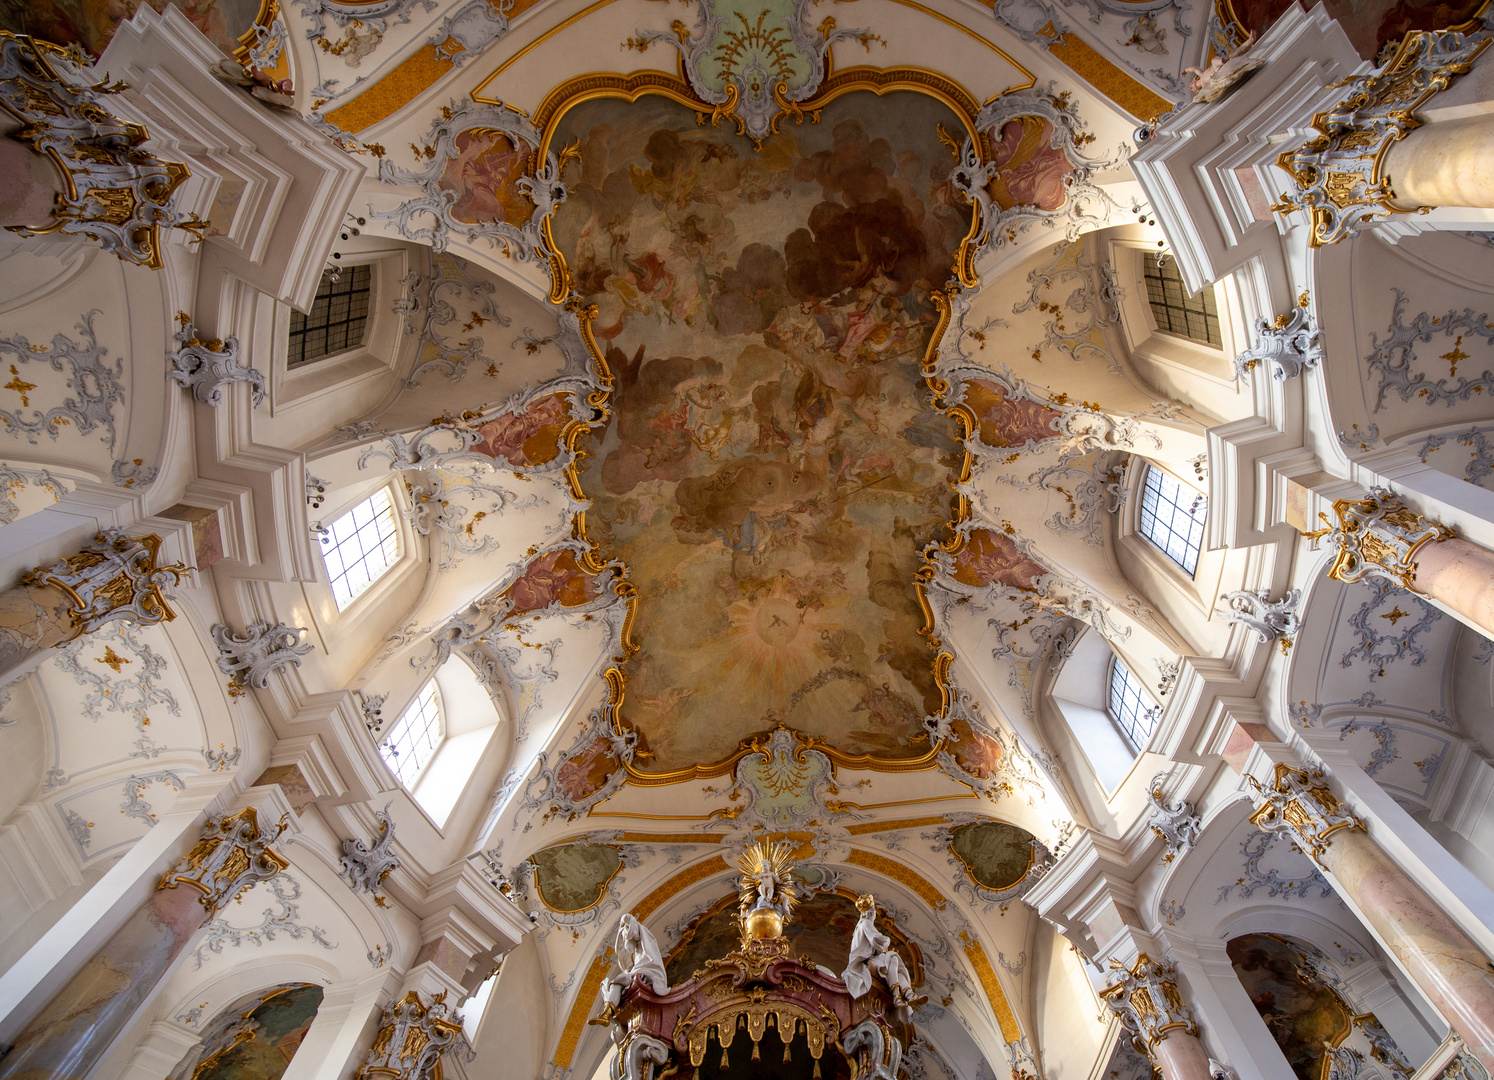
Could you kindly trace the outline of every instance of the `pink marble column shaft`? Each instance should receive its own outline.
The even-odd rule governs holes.
[[[1386,155],[1384,171],[1395,194],[1394,205],[1408,209],[1443,206],[1494,207],[1494,116],[1486,114],[1429,122],[1392,145]]]
[[[62,175],[53,161],[17,139],[7,137],[21,128],[8,114],[0,114],[0,225],[44,227],[51,222],[58,199],[66,190]]]
[[[1367,833],[1357,828],[1335,832],[1320,859],[1428,999],[1465,1043],[1468,1050],[1484,1067],[1494,1073],[1494,968],[1481,950],[1400,867],[1393,862]]]
[[[106,945],[68,982],[20,1034],[12,1048],[0,1062],[0,1078],[10,1080],[82,1080],[102,1058],[208,916],[197,888],[180,887],[156,891],[120,928]]]
[[[0,685],[27,671],[39,654],[68,641],[72,633],[71,601],[62,590],[51,586],[19,584],[0,593]]]
[[[1180,1029],[1168,1033],[1153,1049],[1153,1058],[1164,1080],[1210,1080],[1209,1058],[1196,1035],[1188,1034]]]
[[[1416,552],[1412,584],[1417,591],[1439,601],[1466,618],[1494,637],[1494,552],[1461,538],[1452,538],[1423,544]]]

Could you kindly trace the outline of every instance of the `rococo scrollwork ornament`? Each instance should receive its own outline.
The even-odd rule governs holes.
[[[1395,193],[1384,166],[1389,147],[1423,123],[1414,114],[1436,93],[1446,88],[1455,76],[1466,73],[1492,39],[1486,34],[1470,36],[1451,31],[1419,31],[1408,34],[1390,61],[1366,74],[1350,76],[1334,86],[1347,88],[1345,95],[1331,108],[1314,116],[1312,125],[1320,135],[1278,157],[1277,164],[1293,178],[1293,189],[1283,194],[1274,211],[1307,210],[1311,224],[1310,244],[1315,247],[1337,242],[1363,225],[1409,209],[1394,205]]]
[[[159,889],[174,889],[184,884],[203,892],[200,901],[211,917],[227,904],[258,883],[268,880],[287,868],[289,863],[269,846],[284,832],[287,823],[283,820],[272,829],[261,830],[255,809],[247,808],[230,815],[215,815],[208,820],[201,837],[191,851],[163,876]]]
[[[1064,181],[1063,203],[1051,209],[1020,201],[1006,208],[999,207],[987,187],[1002,166],[986,158],[974,139],[965,138],[950,183],[979,210],[979,227],[974,246],[981,252],[1014,243],[1020,233],[1039,221],[1050,227],[1062,226],[1066,240],[1072,241],[1107,218],[1120,207],[1094,180],[1095,175],[1124,163],[1126,155],[1123,147],[1112,156],[1092,155],[1083,149],[1095,139],[1079,115],[1076,100],[1050,83],[1044,89],[1031,88],[1000,95],[983,106],[974,123],[984,142],[998,144],[1007,125],[1015,121],[1037,121],[1051,130],[1051,147],[1060,151],[1069,168]]]
[[[394,1005],[384,1010],[376,1037],[358,1074],[359,1080],[442,1080],[441,1056],[450,1049],[467,1049],[469,1061],[471,1052],[462,1029],[460,1016],[447,1004],[445,991],[435,995],[428,1007],[415,989],[410,991]]]
[[[1229,591],[1218,598],[1224,607],[1221,613],[1229,624],[1244,625],[1256,633],[1263,644],[1278,642],[1284,655],[1289,651],[1300,627],[1300,618],[1296,610],[1301,598],[1300,590],[1290,590],[1279,600],[1271,600],[1269,589],[1251,589]]]
[[[111,620],[122,619],[148,625],[171,620],[176,616],[166,599],[165,588],[179,583],[187,568],[178,563],[157,567],[162,538],[153,534],[140,537],[127,536],[119,529],[108,529],[96,535],[94,543],[46,568],[39,568],[22,576],[21,584],[57,587],[71,599],[72,632],[67,641],[95,631]]]
[[[1113,959],[1112,982],[1100,993],[1106,1004],[1128,1030],[1137,1049],[1151,1057],[1155,1047],[1175,1030],[1192,1036],[1198,1031],[1191,1009],[1183,1000],[1176,984],[1176,969],[1172,964],[1155,961],[1143,952],[1129,970]]]
[[[1162,858],[1162,862],[1170,862],[1193,847],[1198,841],[1201,829],[1201,818],[1196,812],[1192,802],[1180,799],[1170,802],[1164,797],[1163,784],[1166,778],[1166,773],[1160,773],[1150,781],[1148,798],[1152,813],[1147,823],[1152,832],[1164,841],[1166,850]]]
[[[265,375],[239,363],[239,343],[237,338],[201,340],[187,315],[179,312],[178,317],[181,327],[176,336],[179,349],[166,355],[169,363],[168,377],[192,392],[196,400],[216,408],[224,403],[224,391],[235,382],[246,382],[251,385],[254,406],[262,404],[267,395]]]
[[[27,236],[57,232],[85,236],[126,261],[157,269],[161,267],[160,227],[177,227],[200,235],[206,224],[192,215],[181,215],[170,205],[174,192],[190,174],[186,165],[162,160],[140,146],[149,138],[144,126],[119,119],[102,106],[101,99],[125,88],[123,84],[94,83],[88,80],[85,56],[75,48],[70,50],[0,30],[0,106],[23,125],[13,135],[48,157],[61,169],[64,190],[59,194],[52,224],[36,227],[10,226],[11,231]]]
[[[1256,807],[1249,820],[1258,828],[1272,834],[1285,833],[1305,852],[1316,860],[1328,849],[1328,837],[1339,830],[1363,828],[1361,821],[1344,807],[1329,788],[1321,772],[1310,773],[1283,763],[1276,763],[1269,788],[1250,776]]]
[[[1288,314],[1277,316],[1273,322],[1260,317],[1255,320],[1256,344],[1240,353],[1236,359],[1237,378],[1266,362],[1270,362],[1272,375],[1278,382],[1299,376],[1304,370],[1315,369],[1324,357],[1323,331],[1316,325],[1309,312],[1308,295],[1305,291],[1299,298],[1297,306]]]
[[[1336,525],[1325,514],[1319,515],[1328,527],[1306,534],[1312,540],[1323,539],[1338,552],[1329,570],[1330,577],[1348,584],[1369,577],[1381,578],[1408,590],[1421,592],[1414,583],[1417,553],[1424,544],[1450,539],[1455,535],[1447,526],[1431,520],[1409,508],[1399,496],[1386,488],[1375,487],[1367,499],[1337,499],[1333,505]]]
[[[445,251],[452,236],[464,236],[470,243],[481,239],[521,262],[546,260],[545,222],[569,193],[560,175],[567,162],[577,156],[574,146],[546,153],[542,161],[536,160],[533,175],[520,175],[515,184],[519,197],[531,207],[520,219],[463,220],[452,215],[457,193],[441,182],[452,162],[462,154],[456,145],[459,136],[505,139],[516,153],[533,153],[544,140],[532,121],[524,114],[507,106],[469,102],[458,109],[444,108],[418,149],[423,168],[404,169],[385,156],[379,163],[379,179],[387,183],[419,187],[425,194],[403,202],[389,212],[369,208],[372,217],[393,220],[402,237],[427,244],[437,253]]]
[[[388,813],[391,804],[387,803],[383,810],[373,812],[380,825],[380,834],[371,845],[360,839],[347,839],[342,841],[341,867],[339,874],[354,890],[373,894],[375,903],[386,908],[385,898],[378,892],[382,882],[394,870],[401,866],[401,860],[391,849],[395,833],[395,826]]]
[[[376,35],[373,39],[376,43],[387,30],[387,23],[391,16],[396,24],[408,24],[418,3],[427,12],[434,10],[434,0],[352,0],[296,0],[310,24],[305,36],[312,41],[325,37],[327,29],[326,19],[330,18],[343,28],[351,24],[359,25]]]
[[[823,83],[832,45],[855,40],[869,51],[873,42],[887,43],[880,36],[861,29],[837,28],[832,18],[813,28],[811,20],[812,0],[794,0],[792,13],[785,14],[779,26],[766,26],[761,18],[755,28],[727,5],[707,0],[696,0],[698,22],[688,35],[682,22],[676,22],[670,31],[644,30],[626,44],[642,52],[654,43],[677,49],[692,92],[712,111],[700,115],[718,125],[723,118],[735,121],[738,131],[758,143],[776,131],[784,116],[803,120],[802,103],[810,101]]]
[[[305,629],[261,622],[249,626],[243,636],[235,635],[223,624],[214,625],[209,631],[220,652],[218,667],[230,676],[229,691],[234,698],[240,696],[248,689],[266,689],[270,673],[289,665],[299,667],[301,656],[312,651],[313,645],[298,643]]]

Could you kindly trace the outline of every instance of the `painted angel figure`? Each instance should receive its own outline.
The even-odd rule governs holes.
[[[910,975],[900,955],[893,949],[891,939],[876,928],[876,904],[873,896],[866,894],[858,897],[857,906],[860,915],[853,934],[848,965],[841,978],[854,998],[860,998],[870,991],[874,977],[882,982],[891,993],[901,1018],[906,1020],[911,1007],[922,1004],[928,998],[914,996]]]
[[[657,994],[665,994],[668,990],[668,981],[659,947],[655,938],[632,914],[623,914],[620,920],[614,944],[615,958],[619,971],[602,982],[602,994],[606,1007],[603,1015],[609,1019],[621,1001],[622,995],[631,985],[635,976],[642,976],[646,984]]]

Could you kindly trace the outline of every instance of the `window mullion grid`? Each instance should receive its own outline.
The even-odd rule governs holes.
[[[1185,488],[1174,478],[1153,466],[1148,466],[1138,524],[1143,535],[1190,575],[1196,572],[1198,555],[1201,549],[1206,503],[1205,497]]]
[[[1113,662],[1109,693],[1109,714],[1123,736],[1138,753],[1147,743],[1155,726],[1157,710],[1155,706],[1149,705],[1139,680],[1124,662],[1117,657]]]
[[[339,610],[344,610],[398,560],[398,533],[388,489],[382,489],[333,523],[323,540],[323,557]]]
[[[380,747],[381,754],[401,784],[407,788],[414,782],[432,758],[442,739],[441,706],[435,681],[430,681],[391,728]]]

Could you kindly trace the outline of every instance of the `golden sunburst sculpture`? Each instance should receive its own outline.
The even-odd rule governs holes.
[[[788,921],[798,900],[798,894],[793,882],[791,856],[795,846],[792,842],[784,840],[773,842],[761,839],[745,850],[735,863],[742,875],[738,878],[739,896],[739,919],[744,945],[753,940],[781,938],[784,923]]]

